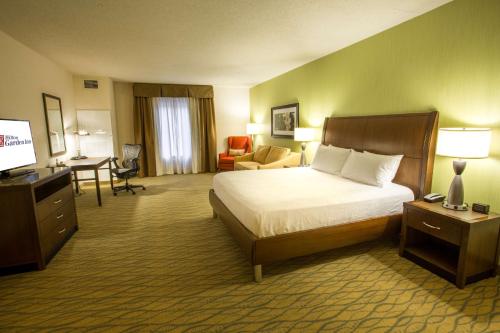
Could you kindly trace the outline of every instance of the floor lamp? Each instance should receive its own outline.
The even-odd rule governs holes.
[[[447,200],[443,201],[443,207],[449,209],[461,211],[467,210],[468,206],[464,201],[464,189],[461,175],[464,171],[466,166],[466,161],[462,159],[468,159],[487,158],[489,155],[489,151],[491,139],[491,130],[483,128],[441,128],[439,131],[438,143],[436,153],[441,156],[453,157],[458,158],[452,162],[455,175],[449,189]]]

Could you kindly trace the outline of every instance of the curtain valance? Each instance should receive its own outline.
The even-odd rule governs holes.
[[[171,84],[160,84],[138,83],[134,83],[133,92],[135,97],[182,97],[205,98],[213,98],[213,87],[209,85],[193,85]]]

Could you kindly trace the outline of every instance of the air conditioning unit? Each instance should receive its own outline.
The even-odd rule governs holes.
[[[98,80],[84,80],[84,88],[89,89],[98,89]]]

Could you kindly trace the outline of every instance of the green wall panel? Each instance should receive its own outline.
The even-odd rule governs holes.
[[[457,0],[360,42],[255,86],[250,90],[251,120],[267,125],[268,133],[257,137],[257,143],[269,143],[290,147],[299,152],[299,144],[290,140],[270,138],[270,110],[272,106],[296,102],[300,102],[300,127],[321,127],[325,117],[333,115],[357,115],[419,112],[437,109],[440,113],[440,127],[490,127],[494,130],[490,159],[470,160],[464,175],[466,201],[490,203],[495,210],[500,211],[500,99],[500,0]],[[432,189],[446,194],[453,175],[451,159],[437,156]],[[314,150],[314,145],[310,145],[309,154]]]

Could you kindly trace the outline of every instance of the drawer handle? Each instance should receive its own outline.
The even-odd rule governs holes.
[[[65,232],[66,230],[66,228],[61,229],[63,230],[58,231],[59,234],[61,234]]]
[[[58,204],[62,202],[62,199],[58,199],[60,200],[57,200],[52,203],[57,204]]]
[[[58,216],[55,218],[58,220],[64,217],[64,214],[62,214]]]
[[[436,226],[434,226],[425,222],[426,221],[422,221],[422,225],[423,224],[428,227],[433,229],[440,230],[441,230],[441,228]]]

